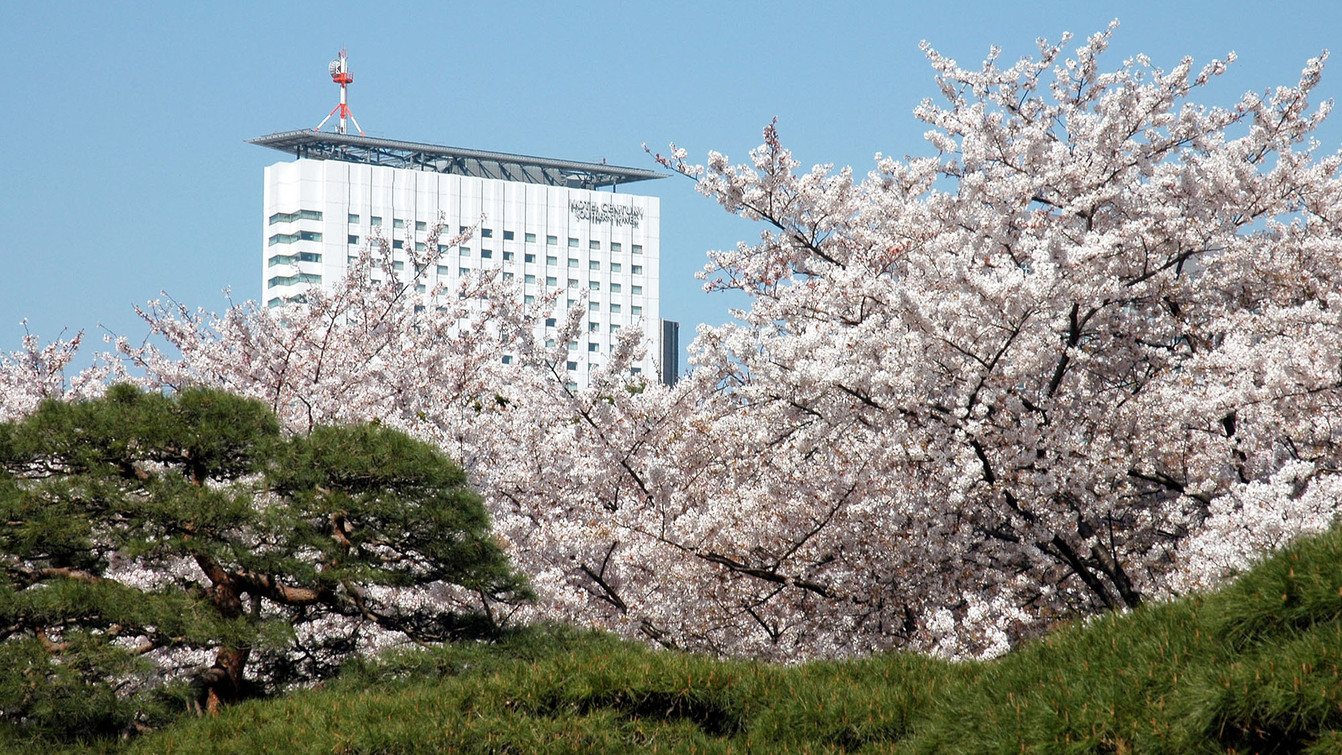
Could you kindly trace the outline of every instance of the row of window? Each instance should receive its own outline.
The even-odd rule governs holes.
[[[268,246],[285,243],[291,243],[299,241],[322,241],[322,234],[319,232],[305,231],[300,231],[290,234],[275,234],[269,237],[268,242]]]
[[[307,252],[303,252],[298,254],[288,255],[277,255],[269,258],[267,264],[268,267],[293,264],[299,262],[322,262],[322,254]]]
[[[300,273],[289,276],[277,276],[270,278],[267,282],[267,288],[271,287],[291,285],[302,283],[307,284],[320,285],[322,278],[321,274],[304,273]]]
[[[623,263],[612,261],[609,265],[609,271],[613,273],[623,273]],[[458,256],[465,258],[473,257],[473,251],[468,247],[459,247]],[[590,260],[588,266],[589,271],[602,271],[602,263],[597,260]],[[644,271],[643,266],[639,264],[630,265],[630,273],[634,275],[642,275]],[[567,268],[576,269],[580,267],[580,261],[570,257],[567,261]],[[493,259],[493,250],[482,249],[479,256],[483,259]],[[514,252],[504,251],[501,256],[505,262],[515,260]],[[557,266],[558,258],[553,256],[546,256],[546,263],[548,267]],[[528,253],[524,255],[524,263],[533,264],[536,260],[536,255]],[[392,249],[404,249],[403,241],[398,240],[392,243]],[[416,251],[422,252],[426,250],[424,242],[417,242]],[[438,248],[440,254],[447,252],[448,248],[440,244]],[[357,245],[357,237],[350,236],[350,245]],[[440,274],[446,274],[447,267],[439,265]],[[352,263],[356,258],[351,255],[348,259]],[[535,276],[528,276],[529,279]]]
[[[544,283],[547,288],[558,288],[558,278],[553,276],[545,276]],[[590,291],[598,292],[602,290],[601,282],[594,280],[587,283]],[[619,283],[610,283],[608,290],[612,293],[623,293],[623,285]],[[636,296],[643,295],[643,285],[630,285],[630,293]],[[537,284],[538,277],[527,273],[524,277],[524,284]],[[578,279],[568,278],[567,283],[567,289],[577,289],[580,283]],[[438,266],[438,275],[446,275],[450,269],[445,266]],[[502,279],[506,281],[513,279],[513,273],[505,272]]]
[[[566,370],[571,371],[578,371],[578,363],[573,361],[566,361]],[[632,374],[641,374],[641,368],[632,367],[628,370]],[[566,383],[570,390],[575,390],[578,384],[570,382],[571,383]],[[509,357],[504,356],[505,364],[509,363]],[[589,363],[588,368],[589,370],[594,366]]]
[[[370,227],[381,227],[384,219],[380,216],[370,216]],[[404,229],[406,226],[406,220],[393,218],[393,229]],[[354,225],[359,224],[361,216],[357,214],[350,213],[348,216],[348,223]],[[415,230],[422,231],[427,230],[427,223],[423,221],[416,221],[414,224]]]
[[[268,224],[273,225],[278,223],[291,222],[297,220],[322,220],[323,217],[322,212],[310,210],[300,210],[292,213],[277,213],[273,214],[269,217]]]
[[[574,361],[566,361],[565,366],[567,371],[577,371],[579,367],[578,363]],[[510,364],[514,361],[512,355],[502,355],[502,364]],[[641,373],[641,368],[637,367],[630,367],[629,372],[636,375]],[[571,390],[576,390],[578,384],[574,382],[569,382],[565,385]],[[592,368],[592,364],[588,364],[588,370]]]
[[[474,252],[470,246],[462,246],[457,248],[460,257],[471,257]],[[493,249],[481,248],[479,257],[489,259],[493,258]],[[361,242],[358,235],[351,234],[346,238],[349,245],[356,246]],[[553,255],[546,255],[545,259],[548,266],[554,266],[558,264],[558,257]],[[537,255],[533,253],[524,253],[524,262],[529,263],[536,263]],[[611,262],[610,266],[611,272],[622,272],[622,262]],[[516,257],[513,251],[504,251],[502,257],[504,261],[512,261]],[[394,239],[391,245],[393,249],[404,249],[404,240]],[[592,259],[589,263],[589,270],[600,270],[600,262]],[[635,263],[630,271],[635,274],[642,274],[643,266]],[[570,268],[579,267],[579,260],[572,258],[568,258],[567,263]],[[421,252],[426,251],[426,244],[422,242],[415,242],[415,250]],[[449,246],[438,244],[438,250],[440,254],[450,251]],[[315,234],[318,241],[321,234]]]
[[[479,238],[494,238],[494,230],[489,228],[480,228]],[[407,225],[405,219],[393,219],[393,229],[404,229]],[[546,235],[546,246],[558,246],[558,237],[552,235]],[[380,227],[383,219],[379,216],[370,216],[370,227]],[[515,233],[510,230],[504,230],[501,237],[505,241],[515,240]],[[621,252],[623,248],[622,242],[610,242],[610,252]],[[536,243],[538,236],[534,233],[524,233],[525,243]],[[600,240],[590,240],[588,246],[589,250],[602,250]],[[569,237],[567,241],[569,248],[580,248],[579,238]],[[416,231],[427,231],[427,222],[417,220],[414,224]],[[349,224],[358,224],[361,216],[357,214],[348,214]],[[631,253],[643,254],[643,247],[639,244],[631,244]],[[358,235],[350,234],[350,244],[357,244]],[[459,226],[459,234],[468,230],[468,226]],[[316,219],[320,219],[321,214],[316,212]],[[272,222],[278,222],[273,219],[278,216],[272,216]],[[310,211],[300,211],[305,213]]]
[[[281,297],[274,297],[267,301],[267,306],[271,308],[280,306],[286,303],[306,303],[306,298],[304,294],[299,294],[297,295],[280,298]]]
[[[588,341],[587,344],[587,351],[593,353],[600,352],[600,343]],[[580,342],[572,341],[567,344],[567,351],[577,351]],[[545,341],[545,347],[550,348],[555,345],[555,339],[550,338]],[[591,324],[596,327],[589,328],[589,332],[599,332],[599,325],[595,323]],[[620,325],[611,325],[611,332],[614,333],[619,329]]]

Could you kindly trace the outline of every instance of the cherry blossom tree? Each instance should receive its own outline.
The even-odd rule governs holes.
[[[700,550],[732,548],[723,568],[742,576],[723,609],[745,608],[768,637],[799,649],[848,652],[890,644],[948,648],[952,654],[999,652],[1011,638],[1065,616],[1136,605],[1171,589],[1171,575],[1237,547],[1205,529],[1234,530],[1250,494],[1289,467],[1295,498],[1323,484],[1328,494],[1309,496],[1316,521],[1334,516],[1337,453],[1342,354],[1338,253],[1342,249],[1339,156],[1319,156],[1311,135],[1329,110],[1308,105],[1324,59],[1309,60],[1297,85],[1245,96],[1230,108],[1202,106],[1191,99],[1234,60],[1214,61],[1195,74],[1188,59],[1166,72],[1139,56],[1108,72],[1099,67],[1112,27],[1065,56],[1063,45],[1040,44],[1038,57],[1003,66],[995,50],[980,69],[966,69],[926,47],[945,102],[918,107],[936,156],[879,162],[867,179],[821,165],[805,173],[771,127],[747,166],[712,153],[706,167],[688,165],[680,149],[661,162],[697,179],[699,188],[727,210],[767,224],[759,243],[711,255],[708,288],[743,290],[753,303],[739,323],[702,331],[694,347],[697,380],[717,387],[706,410],[719,455],[694,515],[721,525],[680,537]],[[739,541],[746,522],[765,530]]]
[[[904,647],[957,656],[991,655],[1059,620],[1120,608],[1214,583],[1297,533],[1327,526],[1336,516],[1342,341],[1338,255],[1342,247],[1342,159],[1312,141],[1329,105],[1311,106],[1324,58],[1308,61],[1298,83],[1219,107],[1198,102],[1234,59],[1162,70],[1141,56],[1102,68],[1113,27],[1069,50],[1069,37],[1009,66],[996,53],[972,70],[926,48],[942,97],[917,107],[932,154],[899,160],[881,155],[865,178],[827,165],[803,171],[772,125],[746,165],[711,152],[705,166],[690,165],[683,149],[658,158],[724,207],[765,226],[758,242],[710,254],[705,287],[744,292],[751,305],[727,326],[701,327],[692,349],[693,374],[670,390],[628,373],[643,347],[633,328],[583,389],[569,382],[562,363],[582,324],[581,307],[564,313],[553,298],[525,305],[514,286],[481,272],[445,289],[425,285],[432,252],[405,251],[408,275],[397,276],[388,244],[370,248],[344,281],[286,308],[234,307],[219,317],[157,302],[142,313],[167,346],[118,344],[126,372],[153,386],[216,386],[263,400],[295,432],[319,423],[379,420],[442,446],[483,494],[496,532],[539,596],[532,614],[711,652],[798,660]]]
[[[82,331],[69,340],[61,339],[43,346],[33,333],[25,333],[20,350],[0,355],[0,421],[14,419],[31,412],[44,400],[50,398],[94,397],[100,394],[112,369],[105,364],[96,364],[72,376],[67,376],[67,369],[79,350],[83,335]]]

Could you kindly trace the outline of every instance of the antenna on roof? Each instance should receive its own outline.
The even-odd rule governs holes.
[[[358,130],[361,136],[365,135],[361,128],[353,116],[347,104],[347,86],[354,80],[348,66],[346,50],[342,47],[337,59],[330,62],[328,69],[332,80],[340,85],[340,102],[313,131],[320,131],[330,118],[338,112],[339,116],[339,123],[337,133],[346,134],[346,119],[350,120]]]

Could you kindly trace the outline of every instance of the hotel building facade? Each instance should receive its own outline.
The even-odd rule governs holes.
[[[617,191],[620,185],[662,177],[656,171],[305,130],[272,134],[249,142],[287,152],[293,159],[274,163],[264,170],[262,299],[269,307],[300,300],[307,289],[337,282],[371,238],[380,236],[392,243],[393,265],[406,269],[406,244],[423,251],[429,230],[440,219],[448,226],[439,243],[469,227],[478,226],[472,238],[453,247],[439,246],[440,257],[421,282],[429,289],[477,270],[496,270],[505,280],[517,281],[524,299],[531,302],[550,292],[559,295],[556,317],[561,323],[568,305],[581,304],[586,308],[582,336],[569,346],[567,368],[573,383],[585,386],[588,371],[608,358],[617,332],[627,327],[643,330],[649,349],[638,369],[671,385],[678,365],[678,324],[661,320],[659,280],[659,198]]]

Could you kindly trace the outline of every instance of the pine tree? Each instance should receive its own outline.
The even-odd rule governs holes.
[[[315,427],[310,434],[284,438],[274,414],[261,403],[214,390],[188,389],[167,397],[119,384],[100,399],[70,403],[49,400],[24,419],[0,425],[0,711],[8,721],[71,734],[106,732],[134,724],[154,692],[175,686],[199,709],[208,710],[271,688],[326,677],[350,654],[402,641],[428,642],[488,634],[498,626],[497,607],[518,603],[530,594],[489,535],[488,517],[461,470],[434,448],[384,426]]]

